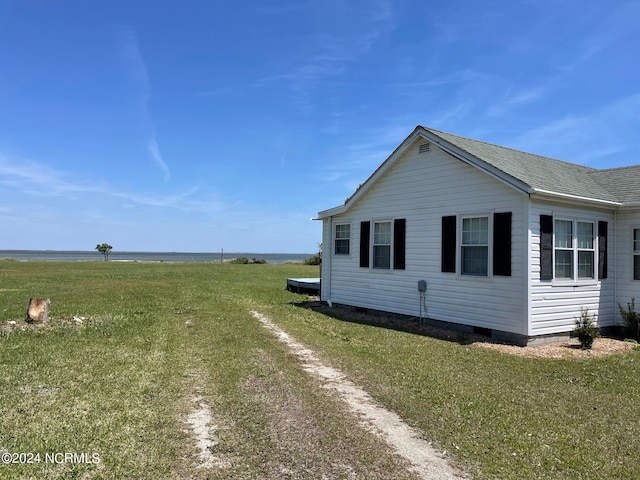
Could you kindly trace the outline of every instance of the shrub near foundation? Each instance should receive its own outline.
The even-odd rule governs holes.
[[[635,311],[635,299],[632,297],[631,302],[627,303],[627,309],[625,310],[622,305],[618,304],[620,313],[625,325],[625,334],[632,338],[636,340],[640,340],[640,314]]]
[[[599,328],[596,322],[595,315],[589,313],[588,308],[581,308],[581,317],[576,320],[576,327],[573,331],[580,341],[583,349],[591,349],[593,345],[594,340],[600,336]]]

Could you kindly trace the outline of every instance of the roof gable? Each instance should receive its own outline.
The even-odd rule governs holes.
[[[610,205],[619,205],[630,202],[640,202],[640,192],[637,186],[640,181],[640,166],[601,170],[516,150],[424,127],[418,126],[375,171],[345,202],[342,206],[320,212],[318,216],[322,218],[345,212],[366,193],[377,181],[402,155],[418,138],[424,138],[437,145],[454,157],[481,170],[524,194],[562,197]]]

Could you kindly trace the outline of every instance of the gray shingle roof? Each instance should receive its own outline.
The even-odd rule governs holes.
[[[602,170],[525,152],[456,135],[421,126],[417,126],[414,131],[345,202],[342,206],[319,212],[318,219],[346,211],[351,202],[357,201],[375,181],[377,176],[392,162],[402,147],[415,140],[416,135],[425,135],[466,160],[480,167],[486,168],[506,180],[512,179],[511,184],[531,193],[540,193],[563,196],[570,196],[621,205],[635,203],[640,204],[640,165]],[[468,154],[472,158],[465,158]]]
[[[599,170],[595,171],[592,175],[599,184],[616,196],[617,200],[623,203],[633,203],[640,202],[640,165],[624,167],[611,169]]]
[[[532,189],[605,201],[622,203],[640,201],[640,165],[606,170],[601,170],[520,151],[423,127],[427,131],[490,165],[504,173],[530,186]]]

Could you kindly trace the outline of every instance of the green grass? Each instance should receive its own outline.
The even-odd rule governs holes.
[[[322,478],[412,478],[384,443],[361,430],[342,404],[299,367],[295,358],[250,315],[252,308],[263,313],[296,338],[317,351],[324,361],[340,368],[381,403],[395,411],[476,478],[594,478],[639,478],[640,424],[640,351],[589,360],[549,360],[514,357],[480,348],[392,330],[342,321],[301,307],[304,297],[284,291],[286,278],[317,276],[317,268],[301,265],[246,265],[90,262],[65,263],[0,261],[0,323],[24,318],[29,297],[51,297],[50,325],[0,333],[0,451],[37,453],[68,452],[99,454],[99,463],[0,465],[0,478]],[[194,404],[193,397],[201,397],[211,408],[219,442],[213,451],[223,465],[209,470],[196,468],[199,453],[184,420]],[[76,325],[72,316],[85,316],[84,325]]]
[[[640,448],[640,380],[638,374],[640,352],[586,360],[557,360],[516,357],[471,346],[365,325],[337,321],[328,317],[294,312],[289,315],[277,315],[281,327],[301,341],[324,353],[324,357],[349,373],[350,378],[370,392],[375,398],[421,430],[443,450],[449,452],[477,478],[512,478],[516,479],[553,478],[640,478],[640,467],[637,461]]]

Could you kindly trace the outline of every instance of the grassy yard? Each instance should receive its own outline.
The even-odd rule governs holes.
[[[413,478],[383,442],[362,430],[343,405],[300,368],[295,358],[252,317],[250,310],[260,311],[366,390],[380,402],[412,424],[474,478],[594,478],[640,478],[640,351],[581,361],[520,358],[457,343],[339,320],[301,307],[304,297],[284,291],[286,277],[317,276],[317,268],[298,265],[248,265],[82,262],[67,263],[0,261],[0,325],[12,320],[22,322],[29,297],[51,297],[50,326],[0,332],[0,452],[40,454],[40,464],[0,464],[0,478],[227,478]],[[198,449],[185,420],[199,400],[210,406],[218,444],[212,449],[219,463],[212,469],[198,468]],[[45,461],[46,453],[86,453],[82,461]],[[85,317],[81,326],[72,317]]]

